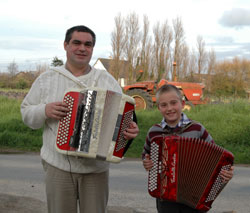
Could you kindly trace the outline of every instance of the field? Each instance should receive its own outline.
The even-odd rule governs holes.
[[[238,100],[231,103],[205,105],[199,106],[186,113],[192,119],[202,123],[214,139],[217,144],[227,149],[233,153],[235,157],[235,163],[240,164],[250,164],[250,103],[245,100]],[[3,150],[7,149],[31,151],[39,151],[42,144],[42,129],[36,130],[32,130],[24,125],[21,118],[20,109],[21,100],[11,99],[0,95],[0,114],[1,118],[0,123],[0,148]],[[138,125],[140,129],[140,132],[138,136],[133,142],[125,156],[128,157],[139,158],[141,154],[148,129],[154,124],[161,121],[161,116],[157,109],[154,109],[149,111],[138,111],[137,113]]]

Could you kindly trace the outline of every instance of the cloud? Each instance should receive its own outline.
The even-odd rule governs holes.
[[[225,11],[219,21],[219,22],[222,26],[231,27],[240,28],[249,26],[250,28],[250,10],[239,8],[234,8],[230,11]]]
[[[62,43],[55,39],[45,39],[26,37],[17,37],[11,36],[8,38],[0,38],[0,49],[10,50],[14,50],[33,51],[55,50],[59,49],[60,46],[62,46]]]

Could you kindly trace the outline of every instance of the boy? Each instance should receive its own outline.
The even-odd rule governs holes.
[[[156,95],[157,105],[159,110],[163,116],[163,119],[160,124],[153,125],[148,132],[142,155],[143,163],[144,168],[148,171],[153,167],[153,163],[150,159],[149,155],[150,151],[150,142],[153,137],[162,134],[175,134],[180,136],[194,138],[198,138],[204,140],[209,143],[214,143],[213,139],[202,125],[189,119],[182,111],[186,102],[182,99],[182,95],[178,88],[172,85],[164,85],[157,91]],[[157,198],[156,203],[157,209],[159,213],[195,213],[199,211],[180,203],[170,202],[166,200],[162,200]],[[232,177],[234,168],[233,167],[228,171],[222,169],[221,176],[225,182],[229,181]]]

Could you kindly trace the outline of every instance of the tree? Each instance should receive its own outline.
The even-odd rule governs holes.
[[[185,35],[183,26],[182,21],[180,17],[177,17],[177,18],[173,20],[173,24],[174,38],[174,50],[173,57],[174,63],[175,61],[177,65],[176,68],[176,72],[178,78],[179,76],[181,71],[180,68],[182,64],[181,52],[182,46],[184,42],[185,38],[184,35]],[[173,75],[172,76],[173,78]]]
[[[168,25],[168,21],[166,20],[162,27],[161,40],[162,38],[161,53],[161,63],[163,68],[165,69],[162,76],[158,79],[164,78],[168,78],[169,74],[169,69],[170,71],[172,67],[171,58],[171,44],[173,40],[173,35],[171,27]]]
[[[11,62],[7,68],[8,70],[8,72],[12,78],[13,77],[18,73],[18,66],[15,62],[15,60],[12,61],[14,62]]]
[[[59,57],[55,56],[52,61],[51,66],[57,67],[55,66],[62,66],[64,64],[63,61],[63,60],[57,58]]]
[[[179,65],[180,67],[181,72],[179,74],[179,80],[181,81],[185,81],[186,77],[189,75],[189,71],[188,67],[189,69],[190,58],[189,49],[186,43],[183,43],[183,45],[181,47],[180,55],[182,63]]]
[[[207,60],[207,54],[205,48],[205,42],[202,37],[202,36],[198,35],[200,36],[197,36],[197,44],[198,54],[197,58],[198,66],[198,73],[200,80],[201,78],[201,73],[203,73],[204,72]]]
[[[111,34],[111,43],[112,51],[111,56],[112,54],[112,60],[110,68],[110,73],[117,79],[118,79],[120,74],[121,66],[120,60],[122,60],[122,55],[125,43],[124,30],[124,21],[120,13],[115,17],[115,27],[112,33]]]
[[[234,97],[240,97],[244,90],[244,78],[245,74],[243,69],[242,68],[242,60],[241,60],[237,57],[236,57],[232,60],[231,65],[231,70],[230,68],[232,79],[232,90]]]
[[[136,69],[135,69],[139,52],[138,51],[140,39],[141,38],[140,33],[139,20],[138,15],[135,14],[137,13],[132,12],[134,13],[129,14],[125,20],[125,41],[126,39],[125,48],[125,55],[126,59],[129,63],[129,81],[132,82],[134,81],[136,77],[136,72],[135,74]]]
[[[208,76],[206,80],[206,89],[210,94],[211,90],[211,85],[212,81],[211,83],[212,77],[210,76],[215,73],[216,65],[216,57],[214,49],[211,49],[208,54],[207,72],[207,76]]]
[[[189,56],[188,70],[188,72],[185,78],[187,80],[185,81],[191,82],[195,82],[196,78],[195,80],[195,73],[197,69],[196,56],[195,50],[192,47],[192,51],[190,51]]]
[[[245,90],[247,89],[245,83],[245,73],[247,69],[245,69],[246,67],[243,61],[236,57],[233,60],[229,61],[229,60],[217,63],[214,76],[213,74],[212,76],[211,83],[211,89],[212,93],[217,95],[218,96],[225,96],[244,97],[245,95]]]
[[[168,71],[170,66],[171,66],[170,62],[171,56],[170,45],[173,39],[172,32],[172,31],[166,20],[162,26],[161,27],[159,22],[155,25],[153,30],[154,36],[154,52],[155,56],[154,56],[156,67],[157,77],[157,81],[164,77],[165,79],[168,75]]]
[[[49,69],[49,65],[46,63],[44,63],[40,64],[42,63],[36,65],[36,76],[38,76],[42,73]]]
[[[151,39],[149,33],[149,28],[150,24],[149,21],[148,16],[144,15],[143,20],[143,27],[141,41],[141,48],[139,62],[137,68],[137,70],[140,70],[143,71],[139,74],[142,76],[140,79],[145,80],[147,80],[149,76],[150,72],[150,68],[151,62],[150,64],[151,56]]]

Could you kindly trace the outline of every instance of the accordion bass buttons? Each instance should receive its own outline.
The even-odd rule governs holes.
[[[70,124],[72,113],[73,106],[74,100],[74,98],[69,95],[67,95],[66,97],[65,95],[64,101],[68,106],[69,112],[67,112],[67,114],[61,121],[60,119],[59,125],[57,138],[57,142],[58,146],[61,146],[67,143],[68,138],[67,137],[69,130]]]

